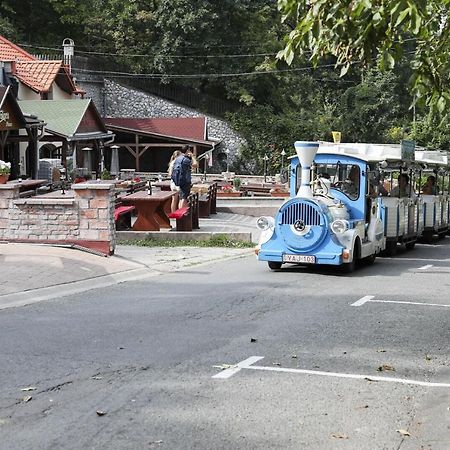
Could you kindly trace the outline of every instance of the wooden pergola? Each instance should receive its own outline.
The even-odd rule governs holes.
[[[140,124],[146,124],[150,119],[122,119],[123,123],[118,119],[105,119],[107,129],[111,131],[116,135],[114,144],[127,151],[129,156],[124,155],[124,152],[120,152],[121,167],[133,169],[140,171],[163,172],[167,171],[167,165],[173,151],[179,149],[185,145],[189,145],[193,150],[194,157],[198,157],[202,154],[214,148],[219,142],[207,139],[202,139],[186,136],[186,137],[164,134],[152,131]],[[148,154],[147,150],[155,150]],[[147,154],[146,161],[143,157]],[[133,165],[135,167],[124,167]],[[174,121],[177,119],[170,119]]]

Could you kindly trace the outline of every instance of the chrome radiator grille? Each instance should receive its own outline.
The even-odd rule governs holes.
[[[282,225],[292,225],[299,220],[303,221],[305,225],[310,226],[318,226],[323,225],[323,215],[318,211],[317,207],[307,203],[302,203],[293,203],[287,206],[282,213],[281,222]]]

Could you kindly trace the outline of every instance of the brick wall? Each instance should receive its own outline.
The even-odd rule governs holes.
[[[62,196],[59,192],[51,193],[52,197],[41,196],[19,199],[19,185],[0,185],[0,239],[4,241],[17,242],[33,242],[53,244],[73,244],[95,250],[108,255],[114,253],[115,245],[114,200],[113,184],[95,183],[81,183],[73,186],[73,190]]]

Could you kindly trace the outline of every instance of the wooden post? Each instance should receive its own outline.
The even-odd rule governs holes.
[[[135,149],[136,167],[136,171],[139,172],[140,170],[140,164],[139,145],[139,136],[137,133],[135,136]]]

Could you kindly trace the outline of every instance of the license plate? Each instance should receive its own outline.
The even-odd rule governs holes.
[[[313,264],[317,261],[316,260],[315,256],[311,255],[296,255],[284,254],[283,257],[283,262],[296,263],[304,263]]]

